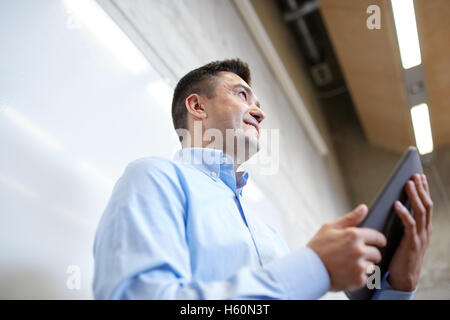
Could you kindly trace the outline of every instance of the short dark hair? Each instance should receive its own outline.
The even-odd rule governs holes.
[[[182,77],[179,81],[174,91],[172,102],[172,118],[175,129],[187,129],[187,111],[185,105],[186,98],[193,93],[205,95],[209,98],[214,97],[216,85],[217,83],[218,73],[223,71],[235,73],[237,75],[250,85],[251,78],[248,64],[237,58],[218,61],[214,61],[191,71]]]

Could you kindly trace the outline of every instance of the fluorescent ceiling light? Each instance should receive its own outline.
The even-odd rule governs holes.
[[[423,103],[411,108],[411,114],[416,143],[418,149],[421,154],[425,154],[429,153],[433,151],[433,144],[431,128],[428,108],[427,104]]]
[[[402,64],[404,69],[408,69],[421,64],[421,55],[419,42],[413,0],[391,0],[392,7],[396,30]]]
[[[76,19],[82,22],[110,51],[132,74],[140,74],[149,70],[149,63],[143,55],[132,42],[117,25],[94,0],[64,0],[65,5],[70,14],[74,15]]]

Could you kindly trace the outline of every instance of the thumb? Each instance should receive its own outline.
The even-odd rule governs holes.
[[[348,213],[334,221],[333,225],[339,228],[354,227],[360,224],[366,216],[368,212],[368,208],[365,204],[361,204],[352,211]]]

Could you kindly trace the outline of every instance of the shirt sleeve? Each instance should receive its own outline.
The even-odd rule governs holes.
[[[317,254],[310,247],[304,247],[301,249],[293,252],[281,258],[270,263],[266,267],[269,272],[281,287],[287,299],[309,299],[307,300],[317,299],[327,293],[330,287],[330,280],[328,272]]]
[[[98,227],[94,244],[94,279],[93,284],[94,298],[99,299],[317,299],[329,290],[329,278],[326,269],[314,251],[307,247],[286,255],[261,267],[243,267],[229,278],[222,281],[207,282],[192,278],[189,242],[189,235],[185,232],[186,216],[185,209],[189,200],[183,190],[183,178],[174,165],[166,160],[146,160],[130,164],[116,184]]]
[[[371,300],[412,300],[416,291],[417,291],[417,287],[415,290],[408,292],[410,291],[401,291],[393,289],[389,284],[387,280],[388,276],[389,276],[389,272],[386,272],[384,276],[383,277],[381,284],[381,288],[376,290],[372,296]]]

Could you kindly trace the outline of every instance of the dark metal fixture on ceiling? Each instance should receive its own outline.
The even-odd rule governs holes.
[[[347,88],[334,53],[332,45],[328,37],[319,9],[319,3],[315,0],[278,0],[280,8],[282,11],[284,20],[290,27],[298,39],[304,61],[309,69],[311,78],[316,86],[317,92],[319,98],[329,98],[347,92]]]

